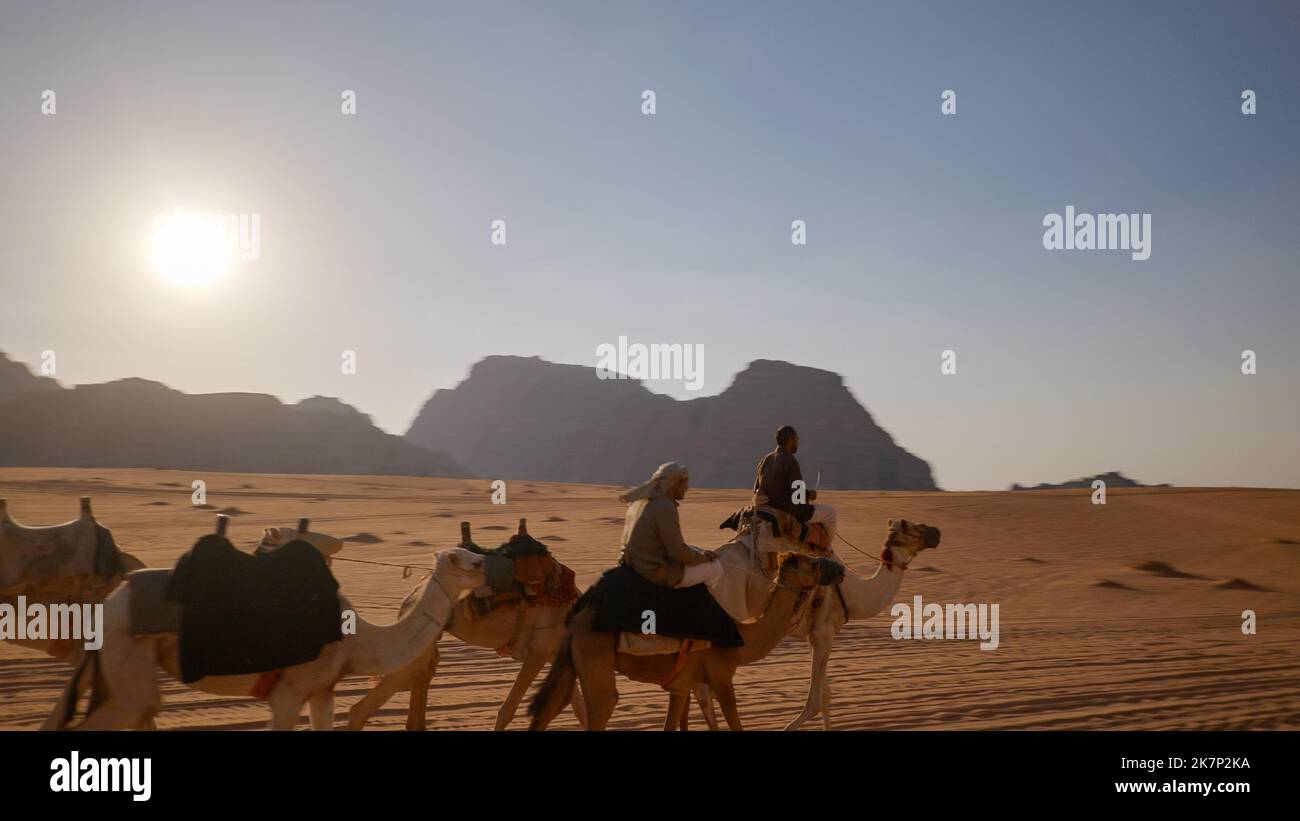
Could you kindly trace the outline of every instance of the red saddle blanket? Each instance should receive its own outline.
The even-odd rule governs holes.
[[[547,554],[519,556],[513,560],[514,565],[513,584],[505,588],[479,588],[469,600],[469,609],[472,616],[480,618],[501,607],[513,604],[523,604],[527,606],[564,606],[572,604],[579,596],[574,571]]]

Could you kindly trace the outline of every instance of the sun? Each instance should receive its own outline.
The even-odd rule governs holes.
[[[163,215],[156,219],[151,248],[152,261],[158,272],[174,283],[185,286],[202,286],[212,283],[224,274],[229,267],[232,255],[224,221],[198,214],[176,212],[170,215]]]

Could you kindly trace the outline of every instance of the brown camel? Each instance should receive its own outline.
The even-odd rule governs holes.
[[[786,634],[800,597],[819,585],[836,584],[843,576],[843,566],[831,560],[791,554],[784,558],[762,614],[755,623],[736,623],[745,644],[735,648],[712,647],[687,654],[675,676],[672,672],[679,662],[677,654],[635,655],[617,652],[618,634],[593,631],[594,609],[589,607],[571,613],[567,631],[547,676],[529,708],[532,730],[543,730],[573,697],[575,680],[579,678],[586,703],[587,730],[604,730],[618,700],[615,672],[637,681],[660,684],[671,694],[664,730],[683,727],[691,692],[697,683],[706,683],[716,695],[730,730],[742,730],[732,681],[738,666],[758,661],[770,653]]]
[[[512,720],[527,690],[542,669],[554,656],[564,634],[566,618],[570,605],[530,605],[522,601],[511,607],[500,608],[482,617],[473,616],[469,599],[465,597],[456,604],[445,631],[469,645],[495,650],[522,663],[511,689],[497,713],[495,730],[504,730]],[[396,693],[407,689],[410,693],[406,729],[421,732],[427,727],[426,714],[429,686],[438,666],[440,634],[420,656],[404,669],[380,679],[365,697],[349,710],[349,730],[361,730],[370,717]],[[399,618],[409,611],[429,581],[427,577],[399,606]],[[461,548],[472,545],[469,522],[461,522]],[[581,698],[574,697],[573,707],[580,723],[586,722]],[[520,518],[518,534],[527,535],[526,519]]]

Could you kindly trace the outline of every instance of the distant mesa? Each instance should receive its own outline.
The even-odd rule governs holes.
[[[493,356],[476,363],[461,385],[433,393],[404,437],[384,433],[366,414],[334,397],[314,396],[289,405],[270,395],[250,393],[185,394],[160,383],[137,378],[66,388],[0,353],[0,467],[148,467],[229,472],[483,477],[628,486],[643,481],[661,462],[687,463],[696,487],[749,487],[758,458],[772,447],[773,432],[782,424],[794,424],[801,433],[800,460],[811,485],[820,473],[820,489],[937,489],[928,464],[893,441],[834,372],[769,360],[752,361],[720,395],[680,401],[651,391],[634,379],[599,379],[595,367],[550,363],[535,357]]]
[[[363,544],[374,544],[383,542],[383,539],[369,532],[362,532],[349,536],[343,537],[341,541]]]
[[[67,389],[0,355],[0,467],[133,467],[164,465],[173,469],[260,473],[411,475],[448,477],[468,475],[455,459],[376,428],[367,416],[336,399],[313,397],[291,406],[265,394],[237,393],[189,395],[152,381],[134,378]]]
[[[1010,486],[1010,490],[1014,491],[1029,490],[1092,488],[1093,482],[1099,480],[1103,481],[1108,489],[1119,487],[1170,487],[1169,484],[1146,485],[1135,480],[1131,479],[1116,471],[1112,471],[1056,484],[1043,483],[1033,486],[1024,486],[1017,483]]]
[[[245,515],[247,512],[237,507],[230,507],[219,510],[217,513],[228,516],[238,516]]]
[[[66,390],[52,378],[34,375],[25,364],[10,360],[6,354],[0,351],[0,403],[22,394],[33,392],[54,392]]]
[[[494,478],[629,486],[643,481],[659,464],[674,460],[688,465],[693,487],[749,487],[759,458],[773,447],[773,434],[781,424],[794,424],[801,436],[799,458],[810,485],[821,471],[821,489],[937,489],[929,465],[894,442],[834,372],[772,360],[752,361],[720,395],[682,400],[651,392],[635,379],[599,379],[595,368],[514,356],[490,356],[475,364],[466,379],[454,388],[436,391],[423,407],[405,437],[415,444],[449,455],[476,475]]]

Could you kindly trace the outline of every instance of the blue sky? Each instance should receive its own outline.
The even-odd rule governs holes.
[[[189,392],[256,391],[293,401],[312,394],[338,395],[400,434],[435,388],[454,386],[482,355],[509,353],[594,365],[596,346],[618,338],[705,346],[705,393],[718,393],[749,360],[772,357],[836,371],[897,441],[931,462],[940,485],[957,490],[1056,481],[1114,468],[1151,483],[1300,486],[1299,247],[1295,221],[1300,209],[1300,5],[1293,3],[731,3],[217,4],[0,2],[0,168],[10,193],[0,201],[0,349],[30,363],[54,349],[65,385],[143,375]],[[152,216],[175,209],[262,215],[262,254],[207,288],[184,290],[160,279],[147,258]],[[1079,211],[1152,213],[1152,259],[1137,263],[1121,252],[1044,251],[1042,217],[1073,204]],[[507,246],[489,244],[491,220],[507,220]],[[341,90],[357,91],[357,116],[339,114]],[[57,91],[58,114],[40,115],[41,90]],[[807,221],[808,245],[790,244],[791,220]],[[1260,372],[1241,375],[1240,352],[1255,349]],[[939,114],[942,90],[957,91],[957,115]],[[939,374],[942,350],[957,351],[957,375]],[[340,351],[357,351],[357,374],[340,374]],[[1240,93],[1257,91],[1258,114],[1241,115]],[[641,90],[657,92],[657,114],[641,115]]]

